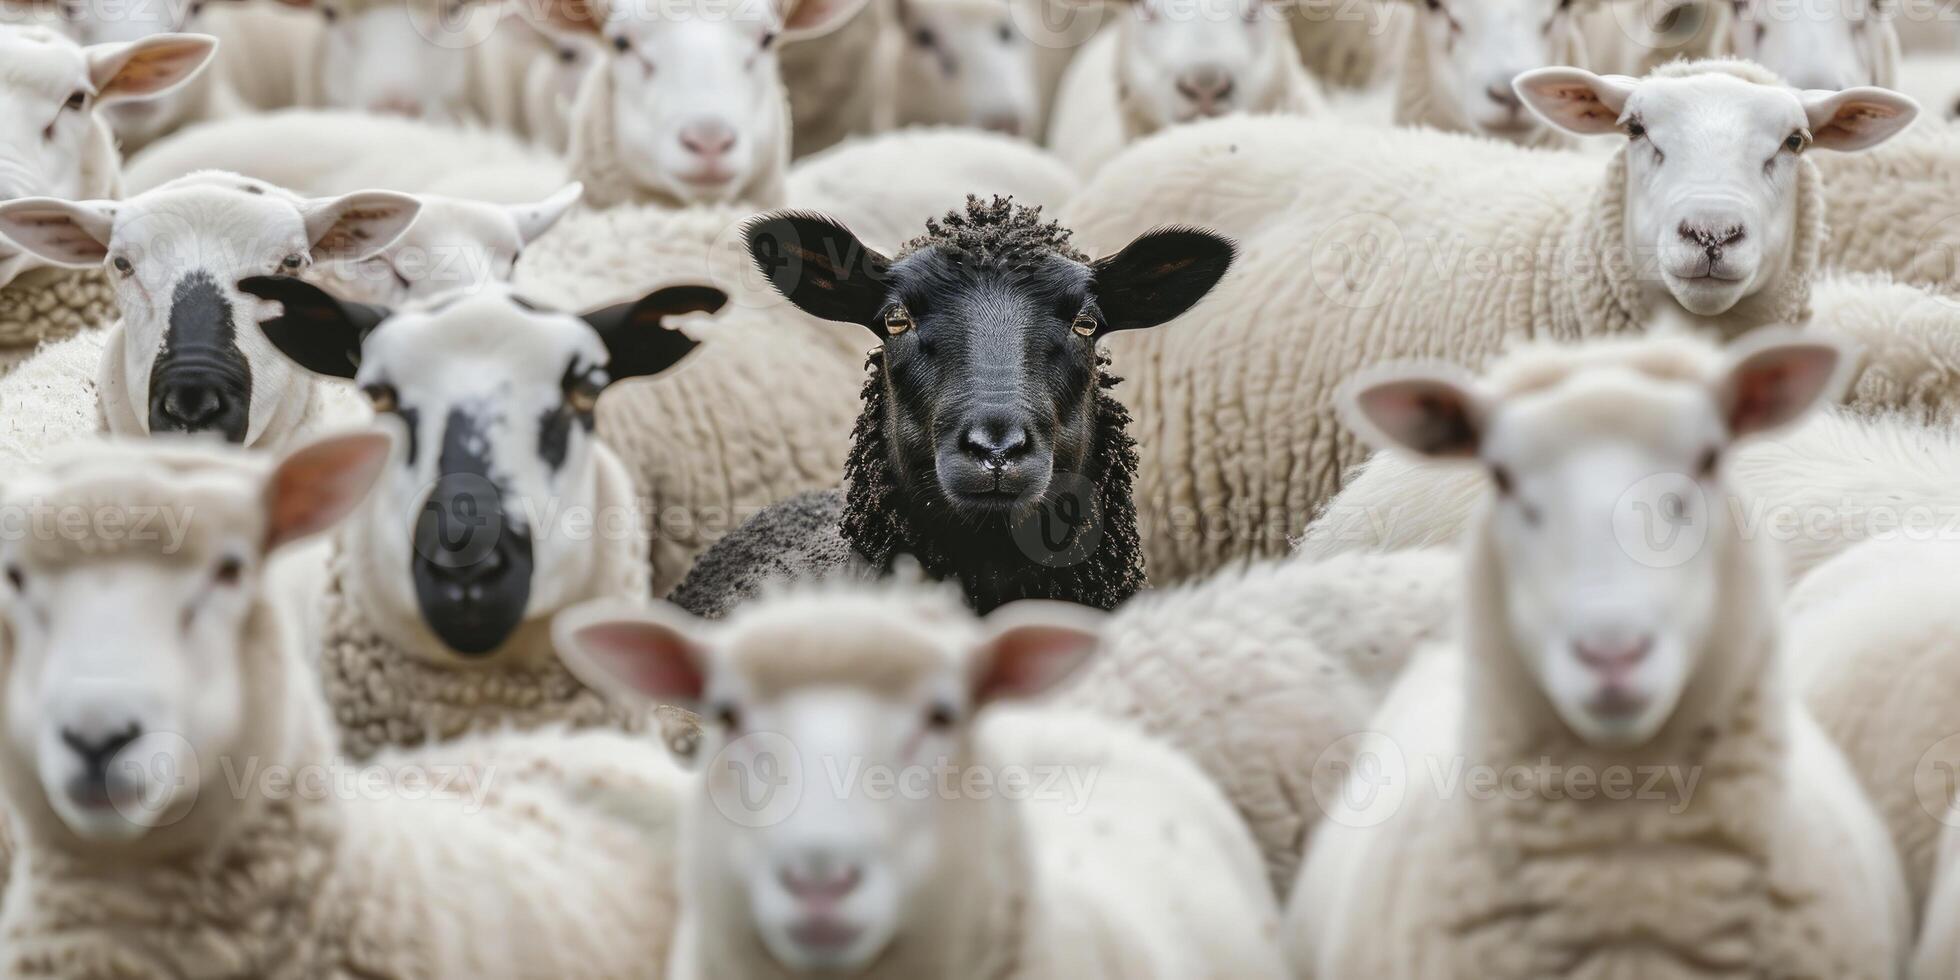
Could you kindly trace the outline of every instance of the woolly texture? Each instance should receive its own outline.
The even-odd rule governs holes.
[[[1187,753],[1230,798],[1258,841],[1276,894],[1291,890],[1305,843],[1351,763],[1352,736],[1365,730],[1388,688],[1416,648],[1447,638],[1455,622],[1460,567],[1453,553],[1438,550],[1378,556],[1351,556],[1320,563],[1289,559],[1225,574],[1196,586],[1143,594],[1112,617],[1096,661],[1056,702],[1127,721]]]
[[[1133,143],[1162,129],[1141,96],[1126,89],[1120,70],[1128,53],[1125,41],[1134,24],[1127,15],[1088,42],[1064,74],[1049,128],[1049,142],[1057,156],[1085,178],[1091,177]],[[1275,82],[1264,91],[1254,92],[1245,98],[1243,113],[1278,115],[1322,115],[1328,109],[1319,87],[1301,63],[1288,30],[1276,29],[1267,56],[1279,64],[1269,75]]]
[[[107,324],[119,316],[113,285],[101,269],[77,270],[42,268],[25,273],[0,289],[0,348],[32,347],[42,342],[59,340],[87,329]]]
[[[558,659],[550,637],[551,609],[524,621],[500,649],[468,662],[447,651],[421,621],[403,622],[372,596],[399,579],[372,565],[355,544],[362,539],[352,524],[337,537],[321,613],[320,682],[345,754],[363,760],[390,746],[410,746],[447,741],[472,733],[509,729],[530,730],[550,724],[644,730],[649,722],[645,713],[616,706],[575,678]],[[603,598],[638,599],[648,595],[647,541],[642,535],[629,533],[594,535],[596,566],[586,587],[568,598],[568,604]],[[633,488],[624,469],[603,444],[593,443],[594,465],[599,468],[594,514],[634,513]],[[377,519],[365,511],[357,521]]]
[[[1398,762],[1399,806],[1370,807],[1365,787],[1380,787],[1380,774],[1361,773],[1344,791],[1345,804],[1317,831],[1287,918],[1295,971],[1323,977],[1654,977],[1884,978],[1897,976],[1910,931],[1904,886],[1881,825],[1841,756],[1783,686],[1775,585],[1761,545],[1717,515],[1703,551],[1718,569],[1712,616],[1681,699],[1658,733],[1637,748],[1613,749],[1587,744],[1564,724],[1514,640],[1513,602],[1491,523],[1480,522],[1462,571],[1465,616],[1457,645],[1423,657],[1402,676],[1356,752]],[[1610,420],[1616,391],[1575,392],[1556,410]],[[1503,792],[1481,793],[1449,781],[1468,765],[1502,774]],[[1606,791],[1606,774],[1618,769],[1659,775],[1633,794]],[[1593,792],[1576,792],[1569,777],[1593,773]],[[1716,500],[1708,513],[1729,514],[1730,500]]]
[[[1421,18],[1448,15],[1433,7],[1406,21],[1402,58],[1395,79],[1393,124],[1405,127],[1429,127],[1443,132],[1476,133],[1463,110],[1463,97],[1485,98],[1482,92],[1458,93],[1454,83],[1439,86],[1430,48]],[[1578,145],[1579,140],[1546,124],[1524,109],[1525,119],[1533,124],[1520,136],[1493,136],[1525,146],[1570,148]],[[1568,23],[1555,37],[1552,52],[1544,64],[1586,67],[1588,63],[1577,23]]]
[[[1927,899],[1934,882],[1952,875],[1936,875],[1938,844],[1954,800],[1949,775],[1960,762],[1960,747],[1954,739],[1953,705],[1960,702],[1960,664],[1952,655],[1953,636],[1960,635],[1960,611],[1950,599],[1952,582],[1960,571],[1960,551],[1952,541],[1891,541],[1864,542],[1820,566],[1799,585],[1786,605],[1792,646],[1792,681],[1826,733],[1841,747],[1887,826],[1902,859],[1917,911]]]
[[[1960,296],[1960,127],[1926,119],[1887,143],[1861,153],[1820,153],[1815,159],[1826,179],[1825,201],[1831,233],[1825,243],[1821,261],[1828,267],[1850,271],[1889,274],[1899,280]]]
[[[605,209],[630,204],[682,209],[691,205],[666,188],[644,185],[628,170],[618,143],[613,74],[604,58],[588,75],[574,104],[570,145],[567,157],[570,179],[584,182],[583,207]],[[769,147],[764,160],[745,185],[733,191],[729,198],[759,210],[778,207],[785,203],[784,180],[789,167],[791,131],[789,96],[779,79],[773,109],[782,125],[773,134],[766,126],[759,129],[781,145]]]
[[[1408,130],[1363,131],[1340,123],[1270,118],[1230,118],[1171,131],[1139,145],[1076,196],[1065,219],[1088,250],[1100,254],[1164,223],[1196,223],[1240,241],[1245,260],[1176,326],[1110,338],[1114,367],[1130,378],[1136,437],[1143,451],[1136,498],[1149,566],[1157,583],[1180,581],[1246,558],[1282,555],[1366,450],[1335,416],[1338,386],[1362,366],[1399,358],[1438,358],[1475,367],[1516,339],[1566,340],[1639,330],[1651,315],[1625,247],[1624,148],[1606,162],[1580,154],[1531,150],[1467,136]],[[1730,337],[1765,324],[1803,321],[1822,232],[1820,181],[1813,165],[1799,163],[1793,265],[1774,283],[1721,317],[1696,322]]]
[[[1931,421],[1960,419],[1960,293],[1946,294],[1894,281],[1885,275],[1824,276],[1813,288],[1815,314],[1809,325],[1810,330],[1844,338],[1854,343],[1859,364],[1847,402],[1859,409],[1897,413]]]
[[[841,222],[868,245],[889,255],[929,220],[942,215],[949,204],[978,189],[1055,213],[1080,189],[1077,175],[1057,158],[1027,141],[958,127],[908,127],[899,131],[857,139],[798,163],[788,177],[787,196],[793,207],[821,212]]]
[[[698,554],[762,509],[802,491],[837,485],[852,423],[859,410],[860,364],[873,343],[863,327],[817,321],[792,307],[754,274],[739,234],[748,213],[734,210],[637,207],[573,214],[525,252],[514,279],[519,290],[569,309],[590,309],[677,283],[712,283],[731,295],[730,303],[714,317],[678,320],[702,345],[678,368],[662,378],[616,384],[599,400],[596,431],[627,466],[651,523],[653,595],[665,595],[682,579]]]

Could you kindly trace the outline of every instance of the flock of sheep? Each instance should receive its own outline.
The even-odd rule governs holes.
[[[1290,978],[1960,978],[1959,661],[1960,463],[1960,10],[1912,0],[325,0],[0,0],[0,977],[89,978]]]

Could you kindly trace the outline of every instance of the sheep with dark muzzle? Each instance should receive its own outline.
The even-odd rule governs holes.
[[[757,515],[706,553],[671,598],[697,615],[720,616],[775,581],[886,575],[899,555],[913,555],[931,578],[959,580],[969,604],[983,613],[1012,600],[1044,597],[1112,609],[1144,585],[1144,570],[1130,488],[1137,460],[1125,410],[1107,391],[1120,380],[1107,373],[1097,341],[1113,332],[1154,327],[1187,311],[1226,273],[1234,245],[1204,230],[1173,229],[1148,232],[1117,253],[1093,262],[1070,246],[1068,230],[1005,198],[969,198],[964,209],[950,213],[890,259],[864,246],[851,232],[827,218],[793,212],[763,216],[745,230],[749,252],[779,292],[813,317],[866,325],[884,340],[872,357],[842,488],[799,495]]]

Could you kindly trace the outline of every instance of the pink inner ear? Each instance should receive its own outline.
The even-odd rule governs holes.
[[[386,459],[389,444],[384,436],[364,434],[335,439],[297,452],[275,471],[267,490],[269,517],[266,546],[268,550],[323,530],[338,522],[366,496]]]
[[[1751,358],[1733,371],[1727,420],[1732,434],[1738,436],[1780,427],[1802,414],[1821,394],[1835,372],[1838,356],[1831,348],[1818,347],[1768,351]]]
[[[1061,626],[1032,625],[1010,629],[992,643],[992,655],[985,672],[976,685],[974,697],[976,703],[986,703],[994,700],[1030,698],[1043,694],[1072,675],[1094,652],[1098,638],[1093,633]]]
[[[705,691],[705,679],[685,638],[662,626],[639,622],[600,622],[581,628],[576,633],[577,643],[616,680],[649,698],[664,702],[697,702]]]
[[[1463,394],[1447,384],[1435,381],[1412,379],[1374,386],[1359,393],[1357,403],[1364,416],[1397,444],[1418,453],[1431,456],[1472,456],[1477,451],[1477,435],[1469,406]]]

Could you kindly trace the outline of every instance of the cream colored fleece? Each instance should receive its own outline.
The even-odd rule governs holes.
[[[1826,179],[1825,202],[1830,233],[1820,258],[1824,266],[1845,271],[1887,274],[1903,282],[1931,287],[1960,296],[1960,126],[1923,118],[1912,129],[1887,143],[1862,153],[1817,155],[1817,162]]]
[[[1156,330],[1117,335],[1108,342],[1142,455],[1136,499],[1151,579],[1161,585],[1202,575],[1237,561],[1284,554],[1367,451],[1335,415],[1338,387],[1362,367],[1393,359],[1438,358],[1475,368],[1513,342],[1525,339],[1570,340],[1642,329],[1650,317],[1624,244],[1624,150],[1605,161],[1573,152],[1541,152],[1471,137],[1412,130],[1365,131],[1338,122],[1248,117],[1198,125],[1140,144],[1075,197],[1063,219],[1091,254],[1105,254],[1153,227],[1184,222],[1207,227],[1238,240],[1241,259],[1225,281],[1179,321]],[[1823,238],[1821,179],[1807,160],[1800,167],[1793,267],[1773,285],[1704,325],[1730,337],[1764,324],[1801,322],[1809,313],[1809,279]]]
[[[603,59],[588,75],[574,104],[568,160],[570,179],[584,182],[583,207],[605,209],[628,204],[647,204],[679,209],[688,205],[669,191],[640,183],[625,167],[616,138],[615,103],[612,74]],[[748,183],[733,194],[733,199],[762,210],[784,204],[784,183],[789,164],[791,125],[788,95],[779,82],[776,103],[771,109],[781,118],[780,146],[771,149],[764,164],[750,178]]]
[[[31,348],[44,341],[58,340],[88,328],[103,326],[119,318],[114,289],[103,271],[98,269],[80,270],[41,268],[24,273],[0,290],[0,348]]]
[[[558,659],[550,637],[550,618],[558,610],[546,610],[522,623],[505,645],[483,657],[467,661],[444,648],[421,621],[402,622],[369,596],[401,578],[375,567],[348,542],[364,539],[352,524],[336,538],[321,618],[319,679],[344,753],[363,760],[386,748],[447,741],[475,732],[534,729],[548,724],[644,730],[649,722],[645,713],[617,707],[576,679]],[[640,601],[648,596],[647,541],[642,535],[594,535],[598,559],[587,586],[568,597],[568,603],[604,598]],[[592,446],[599,472],[594,513],[633,512],[636,504],[630,476],[602,443]],[[366,510],[356,520],[372,519]]]
[[[586,309],[640,295],[663,284],[710,283],[730,294],[730,303],[716,315],[679,321],[702,345],[675,372],[657,379],[628,381],[610,388],[599,402],[596,431],[631,471],[650,523],[653,595],[665,596],[712,542],[767,506],[802,491],[832,487],[840,480],[850,431],[859,411],[865,354],[878,341],[864,327],[820,322],[794,309],[753,272],[739,233],[749,214],[739,210],[638,206],[572,214],[526,252],[516,269],[515,286],[565,308]]]

